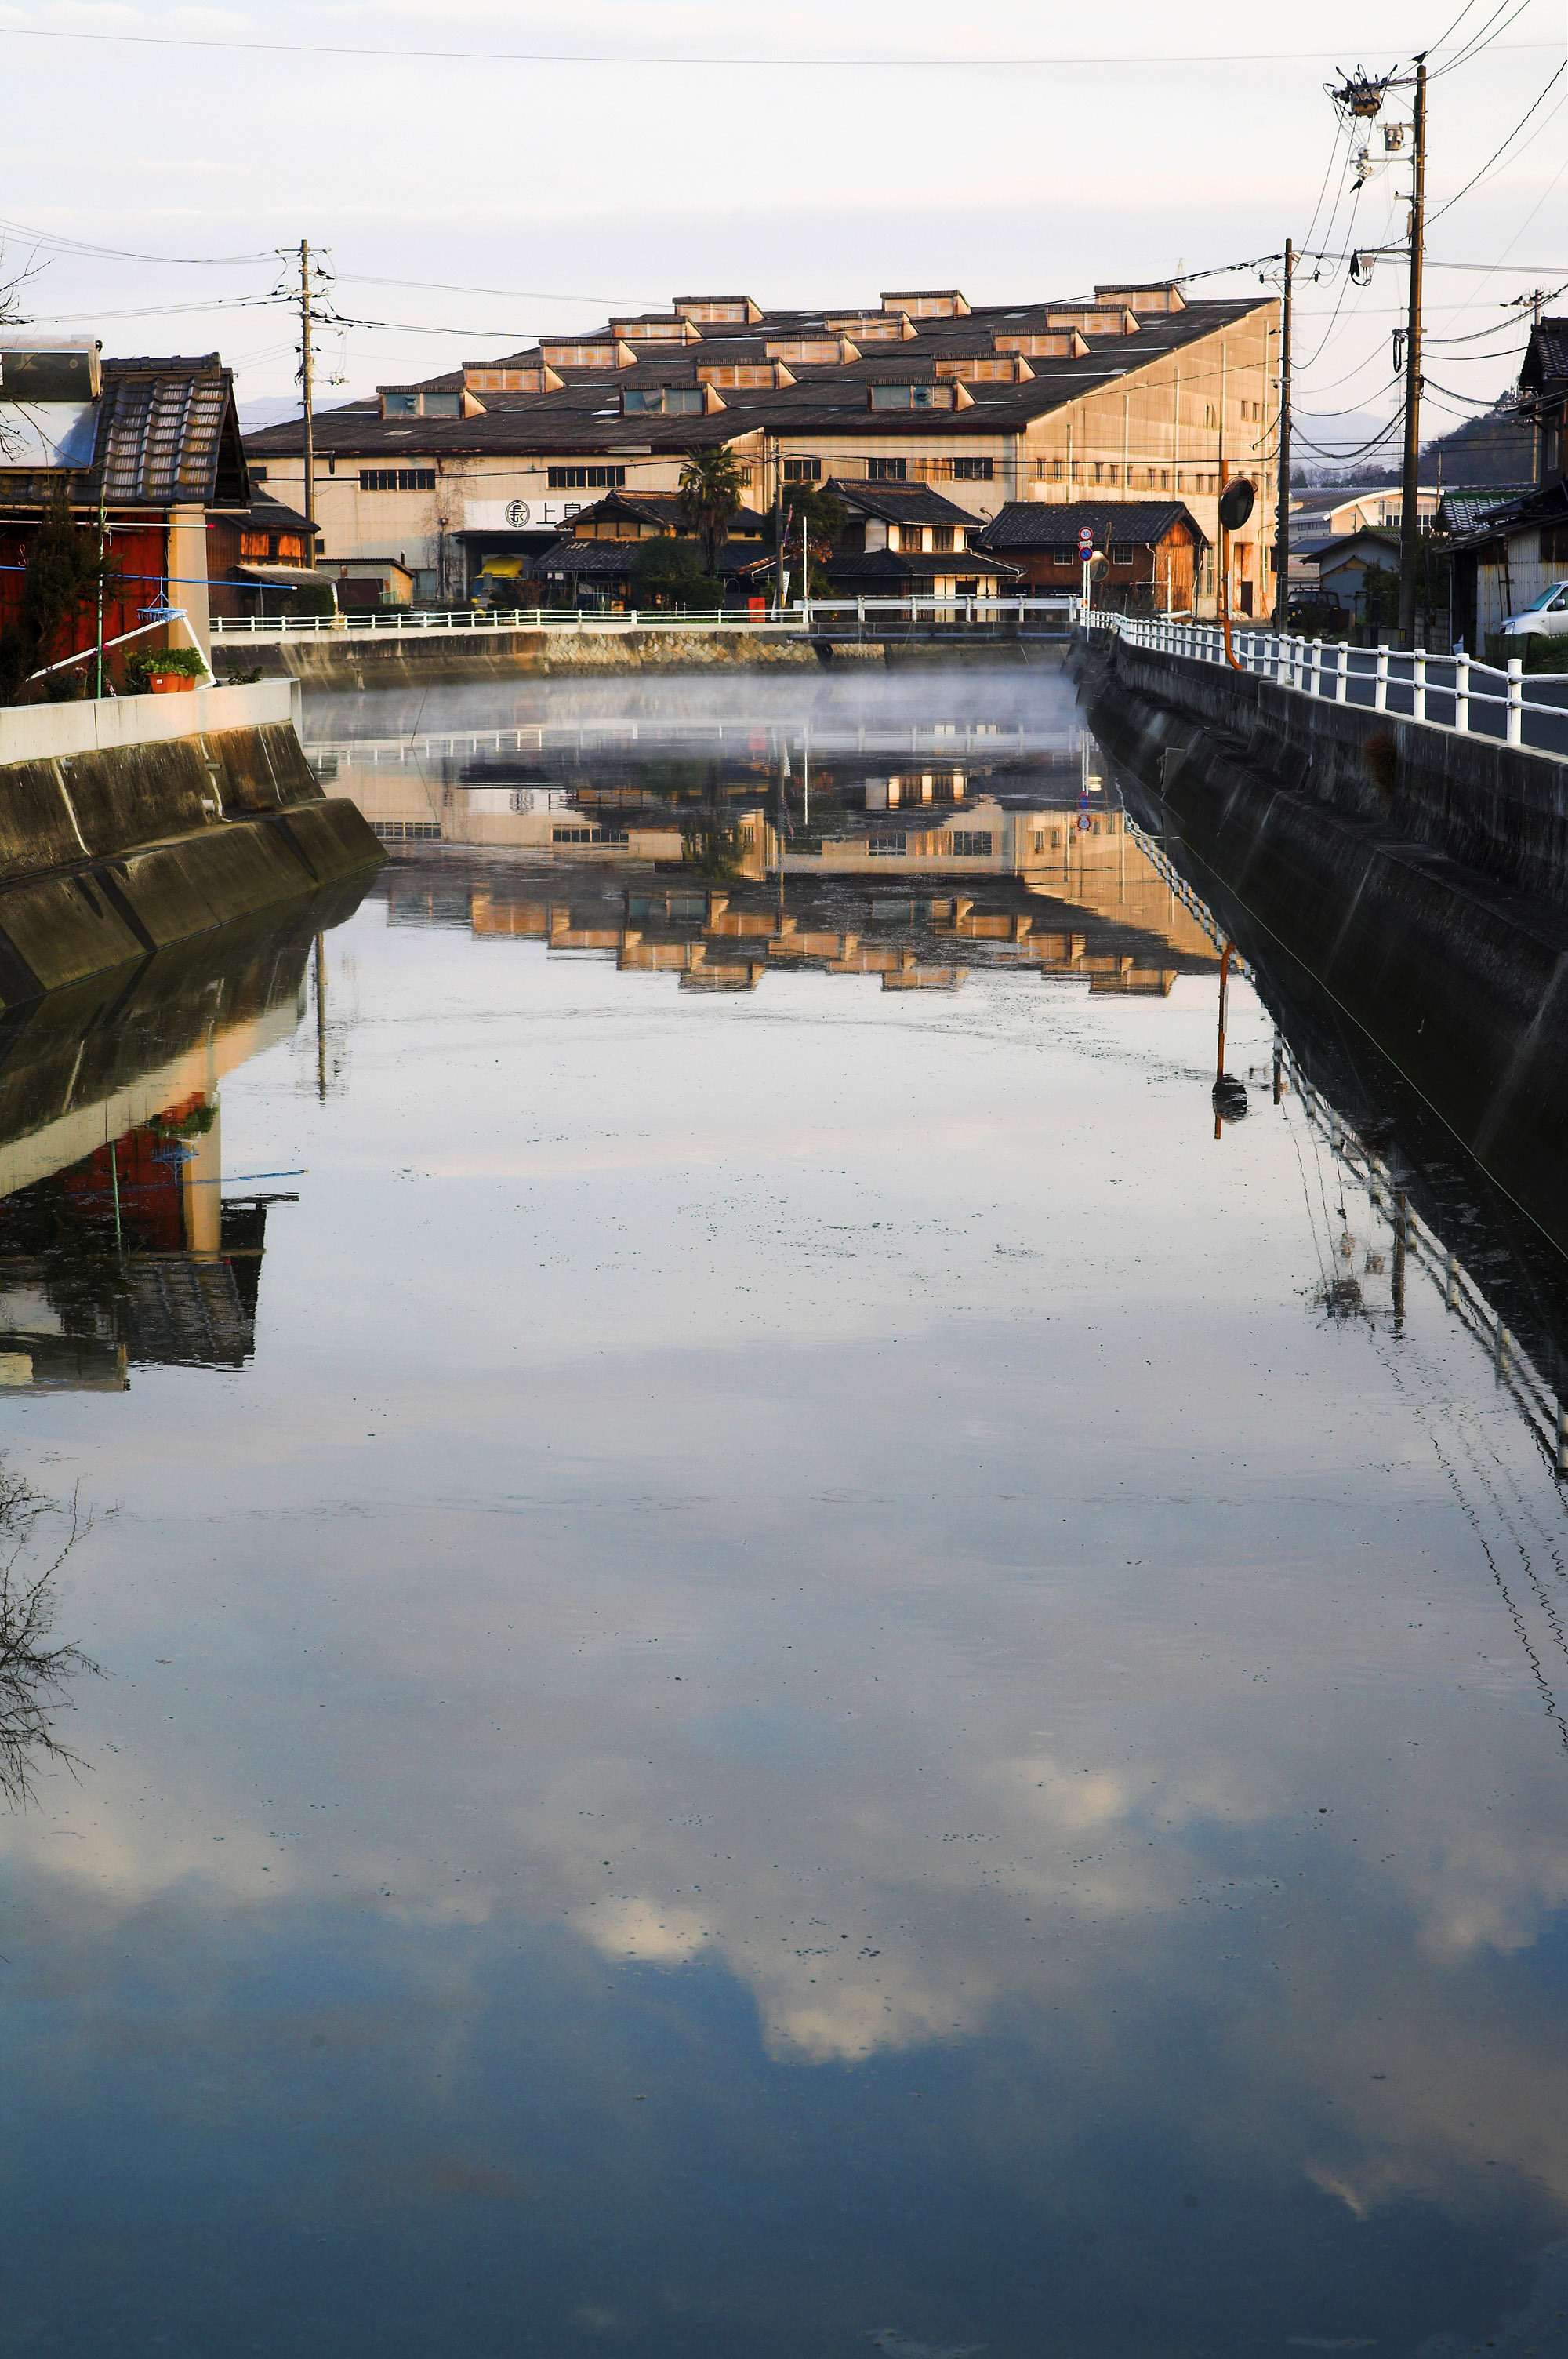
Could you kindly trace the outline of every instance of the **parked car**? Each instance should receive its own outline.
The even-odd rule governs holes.
[[[1528,607],[1504,620],[1500,626],[1500,636],[1507,636],[1568,635],[1568,581],[1560,581],[1548,585]]]

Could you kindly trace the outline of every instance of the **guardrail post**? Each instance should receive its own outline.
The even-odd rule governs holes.
[[[1517,746],[1522,741],[1522,659],[1517,656],[1507,659],[1507,743]]]
[[[1379,642],[1378,651],[1374,699],[1374,710],[1387,711],[1389,678],[1389,647],[1387,642]]]
[[[1336,683],[1335,697],[1336,701],[1342,704],[1347,701],[1348,643],[1342,639],[1337,646],[1336,660]]]
[[[1426,650],[1419,646],[1413,652],[1411,679],[1412,688],[1412,717],[1419,722],[1426,719]]]
[[[1469,726],[1469,679],[1470,658],[1467,653],[1462,651],[1454,659],[1454,725],[1460,733],[1467,733]]]

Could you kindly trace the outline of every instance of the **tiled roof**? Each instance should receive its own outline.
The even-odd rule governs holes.
[[[1469,533],[1478,528],[1488,516],[1531,496],[1536,487],[1523,484],[1476,487],[1457,487],[1443,493],[1438,512],[1445,529],[1454,533]]]
[[[571,520],[575,529],[592,519],[628,516],[681,533],[690,532],[683,497],[678,492],[648,492],[633,489],[613,492],[579,511]],[[756,511],[742,506],[730,525],[731,533],[762,533],[766,520]]]
[[[103,395],[93,471],[95,487],[101,479],[109,506],[246,504],[250,495],[233,401],[232,374],[213,353],[197,358],[106,360],[103,364]]]
[[[956,525],[973,527],[972,514],[935,491],[917,484],[881,483],[871,484],[830,477],[824,488],[843,501],[854,513],[894,524]],[[785,486],[786,501],[790,486]]]
[[[1568,484],[1559,480],[1487,515],[1470,532],[1456,536],[1449,545],[1451,553],[1477,548],[1522,529],[1531,529],[1542,523],[1560,523],[1568,513]]]
[[[1568,381],[1568,317],[1544,317],[1534,325],[1519,376],[1519,385],[1535,391],[1560,388]]]
[[[1086,503],[1007,502],[977,538],[988,549],[1033,549],[1076,543],[1081,527],[1090,529],[1096,548],[1103,548],[1108,538],[1121,544],[1153,546],[1184,521],[1197,542],[1205,542],[1206,537],[1181,500],[1159,502]]]
[[[552,545],[535,560],[534,571],[540,576],[562,575],[622,579],[628,576],[640,550],[655,544],[629,540],[579,539],[568,536]],[[759,561],[755,540],[728,540],[721,544],[717,554],[717,571],[721,575],[741,571]]]
[[[73,505],[96,506],[101,493],[112,512],[143,507],[157,511],[187,505],[243,509],[250,500],[250,484],[232,392],[232,375],[216,354],[103,360],[92,467],[69,477]],[[7,506],[28,507],[45,499],[58,474],[7,475],[4,490]]]

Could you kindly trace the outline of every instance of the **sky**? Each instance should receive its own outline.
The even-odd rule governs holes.
[[[1433,9],[1329,0],[1304,17],[1217,1],[1198,17],[1138,0],[1104,14],[1000,0],[977,17],[922,0],[739,7],[670,0],[572,0],[572,5],[278,0],[262,7],[84,5],[0,5],[0,68],[8,100],[0,219],[24,320],[103,337],[107,353],[222,350],[250,416],[287,414],[298,348],[280,251],[308,238],[335,277],[329,300],[342,320],[317,342],[322,405],[694,291],[743,291],[778,306],[874,302],[883,287],[958,285],[973,302],[1086,293],[1096,280],[1209,271],[1280,252],[1285,236],[1338,255],[1401,233],[1408,171],[1379,167],[1353,201],[1347,142],[1324,87],[1339,68],[1390,72],[1431,49],[1426,432],[1440,432],[1511,384],[1524,341],[1516,299],[1568,286],[1568,10],[1563,0],[1444,0]],[[1403,272],[1390,259],[1359,288],[1338,260],[1298,279],[1297,414],[1342,448],[1395,408],[1390,336],[1403,317]],[[1260,293],[1257,269],[1195,280],[1194,292]]]

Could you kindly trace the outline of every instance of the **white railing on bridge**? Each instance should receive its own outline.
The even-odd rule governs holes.
[[[1393,648],[1386,644],[1367,647],[1232,625],[1231,639],[1237,668],[1301,694],[1402,716],[1423,723],[1561,754],[1568,753],[1568,675],[1538,675],[1527,684],[1519,657],[1499,669],[1462,652],[1451,655]],[[1089,632],[1113,632],[1132,647],[1224,668],[1228,660],[1221,625],[1120,615],[1095,611],[1082,617]]]
[[[622,633],[639,629],[683,632],[849,633],[882,636],[890,626],[903,622],[912,632],[923,626],[997,633],[1025,629],[1030,622],[1064,635],[1076,626],[1078,602],[1074,596],[877,598],[796,601],[784,610],[755,613],[724,610],[403,609],[325,615],[213,617],[211,630],[214,641],[380,636],[416,636],[435,633],[489,634],[524,629],[574,633]]]

